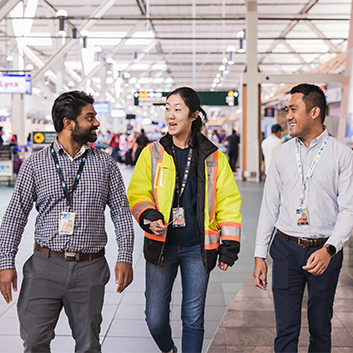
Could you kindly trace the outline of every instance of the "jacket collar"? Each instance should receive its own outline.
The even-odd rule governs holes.
[[[198,132],[197,139],[197,140],[199,144],[199,156],[200,160],[204,160],[218,149],[209,139],[202,134]],[[173,146],[172,136],[168,133],[160,139],[160,142],[168,154],[172,155],[172,144]]]

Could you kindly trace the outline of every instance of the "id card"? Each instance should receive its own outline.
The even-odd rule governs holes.
[[[296,208],[296,212],[297,222],[298,225],[307,225],[309,224],[308,219],[307,209],[305,205],[301,205]]]
[[[179,227],[184,227],[186,226],[185,217],[185,209],[182,207],[177,207],[179,208],[174,208],[172,209],[173,213],[173,221],[172,225],[174,228]]]
[[[75,213],[73,212],[62,212],[60,213],[59,224],[59,235],[73,235],[74,225],[75,217]]]

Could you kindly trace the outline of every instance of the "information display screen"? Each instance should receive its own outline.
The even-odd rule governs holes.
[[[31,94],[32,92],[31,74],[0,74],[0,93],[10,93]]]

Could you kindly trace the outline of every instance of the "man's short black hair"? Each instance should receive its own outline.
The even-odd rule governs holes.
[[[93,96],[82,91],[75,90],[75,91],[66,92],[57,97],[52,108],[52,117],[54,125],[56,132],[60,133],[64,129],[63,120],[65,117],[71,120],[76,121],[77,117],[81,114],[82,108],[89,104],[93,104],[94,100]]]
[[[271,128],[271,133],[278,133],[279,131],[283,131],[283,129],[280,124],[274,124]]]
[[[323,91],[317,86],[310,84],[304,83],[296,86],[291,89],[290,94],[292,95],[296,93],[303,93],[303,100],[306,106],[307,113],[309,113],[312,108],[317,107],[320,109],[320,116],[322,124],[324,124],[326,113],[326,107],[327,107],[325,95]]]

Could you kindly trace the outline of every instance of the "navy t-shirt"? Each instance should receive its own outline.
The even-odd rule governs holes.
[[[200,238],[197,223],[196,213],[197,193],[197,177],[195,169],[195,158],[193,153],[192,157],[190,169],[185,188],[180,200],[180,207],[184,207],[185,213],[186,227],[173,228],[172,225],[169,225],[167,235],[167,244],[182,246],[186,247],[200,244]],[[184,175],[189,152],[189,148],[181,149],[174,145],[175,157],[177,162],[176,164],[179,182],[179,190],[181,189],[181,185]],[[178,196],[176,190],[174,193],[174,198],[173,207],[177,207]],[[171,210],[170,221],[172,220],[172,212]]]

